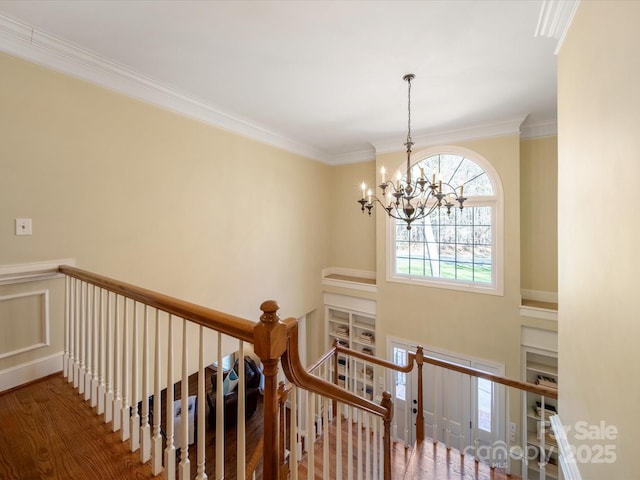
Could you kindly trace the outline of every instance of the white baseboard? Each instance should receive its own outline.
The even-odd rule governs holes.
[[[0,392],[7,390],[40,378],[53,374],[62,370],[63,362],[63,352],[59,352],[51,355],[5,369],[0,371]]]

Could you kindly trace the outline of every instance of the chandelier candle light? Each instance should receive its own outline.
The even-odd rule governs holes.
[[[367,190],[364,181],[362,185],[362,198],[357,202],[361,204],[362,213],[366,208],[370,216],[375,203],[380,204],[386,211],[389,217],[406,222],[409,231],[413,222],[424,218],[443,206],[447,208],[447,213],[450,214],[455,200],[462,211],[464,201],[468,199],[464,197],[464,185],[460,185],[457,189],[443,181],[440,174],[433,173],[431,181],[425,178],[424,168],[419,167],[420,175],[414,182],[412,177],[411,160],[411,154],[413,143],[411,137],[411,81],[415,78],[415,74],[407,74],[403,78],[408,84],[408,132],[406,142],[406,176],[404,180],[399,170],[396,176],[397,182],[387,181],[385,177],[386,172],[384,166],[381,169],[381,182],[380,187],[382,195],[382,200],[372,194],[371,190]],[[443,193],[443,188],[448,193]]]

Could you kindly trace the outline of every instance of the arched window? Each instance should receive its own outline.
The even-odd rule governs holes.
[[[433,175],[459,191],[459,186],[463,186],[466,199],[463,209],[453,207],[449,213],[445,207],[438,208],[429,216],[413,223],[410,231],[402,221],[390,221],[391,239],[389,280],[394,281],[430,284],[434,286],[465,290],[482,291],[495,294],[502,294],[502,188],[496,171],[485,159],[471,151],[455,147],[444,149],[424,151],[415,155],[418,159],[412,166],[412,171],[425,173],[430,179]]]

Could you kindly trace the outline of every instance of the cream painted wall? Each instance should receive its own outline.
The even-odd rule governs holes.
[[[557,292],[557,149],[557,136],[525,140],[521,142],[520,151],[521,225],[521,288],[546,292]]]
[[[640,235],[640,217],[635,209],[640,175],[640,93],[640,62],[637,55],[640,42],[640,2],[582,1],[558,57],[559,159],[558,177],[559,191],[559,290],[561,306],[559,313],[559,409],[564,424],[570,426],[569,439],[574,446],[586,445],[587,458],[601,459],[594,447],[574,435],[576,422],[584,421],[599,428],[602,422],[617,429],[616,439],[596,439],[590,444],[612,445],[615,463],[578,463],[583,479],[629,479],[638,477],[637,445],[640,428],[640,377],[638,373],[638,342],[640,334],[636,301],[640,295],[638,279],[638,239]]]
[[[357,200],[361,198],[361,185],[364,181],[368,188],[374,189],[375,175],[375,161],[336,166],[332,170],[332,181],[333,187],[331,193],[332,204],[331,227],[331,242],[330,261],[328,266],[343,267],[360,270],[376,271],[375,257],[376,246],[375,231],[375,216],[362,213]]]
[[[520,378],[520,319],[519,315],[520,291],[520,174],[519,166],[520,144],[518,135],[460,143],[459,146],[473,150],[491,162],[498,172],[504,191],[504,296],[487,295],[446,289],[402,284],[387,281],[386,270],[387,219],[384,211],[377,209],[377,265],[378,301],[377,340],[384,346],[388,336],[398,337],[440,349],[505,364],[507,377]],[[389,172],[403,163],[403,152],[377,156],[377,171],[384,164]]]
[[[272,298],[279,301],[282,316],[300,316],[321,305],[320,271],[328,262],[329,181],[332,167],[200,123],[35,65],[0,54],[0,224],[0,265],[74,257],[80,267],[251,319],[258,319],[260,302]],[[33,218],[33,236],[14,236],[14,218]]]

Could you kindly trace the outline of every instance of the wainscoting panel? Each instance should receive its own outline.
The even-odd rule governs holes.
[[[0,296],[0,329],[3,333],[0,337],[0,359],[10,357],[14,355],[50,345],[49,326],[49,289]]]

